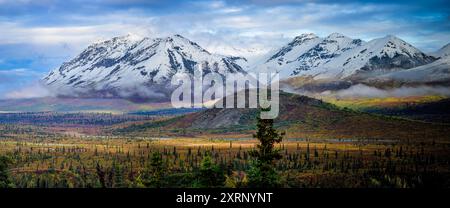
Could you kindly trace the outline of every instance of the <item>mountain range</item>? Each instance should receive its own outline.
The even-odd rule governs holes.
[[[312,91],[337,90],[362,83],[379,87],[424,84],[433,84],[446,85],[450,79],[450,61],[449,57],[450,45],[445,46],[435,53],[425,54],[410,44],[397,37],[390,35],[366,42],[359,39],[353,39],[338,33],[333,33],[323,38],[311,33],[307,33],[296,37],[291,41],[278,49],[262,56],[260,60],[250,64],[245,57],[219,55],[210,53],[196,43],[180,35],[176,35],[160,38],[137,37],[133,35],[129,35],[93,44],[86,49],[73,59],[64,63],[58,68],[52,71],[42,80],[49,89],[59,96],[96,97],[128,97],[165,98],[173,89],[169,82],[175,74],[184,72],[192,74],[199,64],[204,72],[213,71],[223,75],[230,73],[263,72],[278,72],[284,83],[295,89],[304,89]]]
[[[385,37],[366,42],[359,39],[352,39],[341,34],[334,33],[324,38],[320,38],[313,34],[306,34],[299,36],[282,48],[267,60],[259,68],[270,68],[278,70],[282,77],[297,76],[311,76],[324,79],[342,79],[364,73],[370,73],[383,71],[407,69],[433,62],[435,58],[425,54],[413,46],[398,38],[390,35]]]
[[[170,91],[170,81],[172,76],[178,73],[193,73],[197,65],[202,65],[202,69],[216,72],[223,75],[230,73],[244,73],[243,69],[237,62],[246,60],[239,57],[230,57],[212,54],[195,43],[179,35],[175,35],[162,38],[142,38],[131,35],[127,35],[91,45],[75,58],[49,73],[42,81],[56,94],[63,96],[102,97],[149,97],[154,98],[165,97]]]

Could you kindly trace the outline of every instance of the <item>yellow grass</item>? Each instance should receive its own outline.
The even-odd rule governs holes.
[[[325,97],[321,98],[327,102],[334,104],[341,107],[345,107],[353,109],[371,108],[376,107],[390,107],[403,106],[409,104],[418,104],[438,101],[447,98],[443,96],[412,96],[408,97],[398,97],[376,98],[347,98]]]

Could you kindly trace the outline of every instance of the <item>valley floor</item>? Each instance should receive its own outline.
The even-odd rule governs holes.
[[[108,187],[245,187],[252,160],[247,152],[257,145],[256,139],[237,137],[194,138],[178,137],[146,138],[70,135],[45,135],[19,131],[7,135],[4,128],[0,138],[0,153],[11,158],[10,174],[12,187],[81,187],[85,188]],[[412,142],[389,140],[329,139],[325,140],[289,138],[277,146],[284,157],[275,164],[279,173],[280,187],[331,187],[336,188],[349,187],[449,187],[450,165],[450,140],[438,141]],[[221,177],[217,183],[211,184],[204,181],[205,161],[211,159]],[[154,165],[154,156],[156,152],[161,153],[160,167],[163,173],[156,182],[152,176]]]
[[[152,115],[89,113],[12,113],[0,115],[0,157],[8,166],[6,172],[9,177],[7,187],[27,188],[38,187],[48,188],[59,187],[79,188],[161,187],[248,187],[248,177],[252,169],[253,159],[248,152],[257,146],[257,141],[251,137],[256,128],[250,124],[239,127],[204,129],[183,126],[198,113],[180,117],[172,115]],[[283,158],[273,163],[278,173],[279,186],[293,188],[301,187],[314,188],[373,188],[386,187],[391,188],[450,187],[450,126],[444,123],[416,121],[394,117],[388,117],[340,109],[321,104],[317,107],[304,107],[292,109],[276,123],[276,128],[287,133],[282,143],[276,145]]]

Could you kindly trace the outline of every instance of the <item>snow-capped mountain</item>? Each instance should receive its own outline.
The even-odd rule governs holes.
[[[433,56],[441,58],[442,57],[450,56],[450,43],[444,46],[440,49],[437,51],[431,54],[433,55]]]
[[[50,72],[43,80],[56,94],[74,96],[119,96],[123,97],[134,96],[162,96],[167,90],[172,76],[177,73],[187,72],[192,74],[197,65],[201,65],[203,70],[214,71],[224,75],[228,73],[240,73],[244,71],[238,63],[246,60],[239,57],[231,57],[212,54],[193,42],[179,35],[175,35],[162,38],[144,38],[128,35],[97,43],[90,46],[71,61],[65,63],[60,67]]]
[[[299,57],[302,53],[303,54],[311,48],[318,44],[321,40],[319,37],[312,33],[307,33],[296,37],[289,43],[278,50],[273,54],[268,54],[267,58],[265,58],[261,64],[257,64],[253,70],[258,71],[275,71],[280,73],[281,77],[286,77],[293,74],[295,68],[292,63],[292,61]]]
[[[337,70],[334,74],[343,78],[360,74],[371,74],[384,73],[384,71],[394,71],[412,68],[433,62],[436,59],[425,54],[413,46],[394,36],[389,35],[383,38],[375,39],[349,51],[326,65],[325,68],[336,68]]]
[[[352,39],[338,33],[334,33],[325,38],[320,38],[313,34],[304,34],[295,38],[294,40],[283,47],[263,64],[255,67],[255,70],[275,70],[279,72],[281,78],[288,78],[294,76],[303,76],[312,77],[316,79],[329,79],[333,80],[352,79],[371,74],[384,73],[388,71],[408,69],[430,63],[436,59],[431,56],[428,56],[416,48],[402,40],[392,35],[366,42],[356,39]]]
[[[356,39],[352,39],[338,33],[333,33],[324,38],[321,38],[316,35],[311,33],[307,33],[296,37],[289,43],[267,59],[261,66],[257,66],[257,68],[263,68],[263,70],[268,70],[275,69],[280,72],[281,77],[286,77],[300,75],[304,72],[319,68],[336,58],[347,51],[363,44],[363,41]]]
[[[442,83],[441,78],[446,78],[449,73],[449,63],[450,45],[446,45],[432,56],[427,55],[408,43],[392,35],[366,42],[359,39],[353,39],[338,33],[333,33],[326,37],[321,38],[314,34],[308,33],[296,37],[286,45],[265,55],[251,66],[252,61],[240,56],[227,56],[214,54],[209,52],[195,43],[179,35],[175,35],[162,38],[144,38],[130,35],[92,44],[75,58],[49,73],[42,81],[56,94],[66,96],[99,97],[166,97],[171,91],[170,81],[173,75],[184,72],[193,73],[196,66],[201,66],[205,72],[214,71],[224,75],[228,73],[245,73],[247,69],[252,72],[275,71],[292,87],[315,91],[332,90],[344,88],[360,83],[383,83],[396,82],[403,77],[411,77],[405,81],[426,77],[427,83]]]
[[[295,60],[299,65],[293,72],[295,75],[299,74],[303,71],[308,71],[314,68],[318,68],[325,65],[334,60],[347,51],[359,46],[363,43],[360,39],[352,39],[337,33],[334,33],[323,39],[320,43],[319,43],[305,53],[300,56]]]
[[[365,84],[372,85],[379,87],[388,87],[392,85],[396,86],[407,85],[411,86],[416,85],[431,85],[450,86],[450,56],[444,56],[439,59],[431,63],[417,67],[405,70],[391,72],[389,73],[373,77],[371,77],[364,81]]]

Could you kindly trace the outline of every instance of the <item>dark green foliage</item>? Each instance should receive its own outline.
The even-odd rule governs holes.
[[[148,187],[154,187],[158,188],[164,186],[163,179],[166,169],[166,165],[162,158],[162,154],[158,152],[154,152],[151,157],[149,166],[148,166],[144,172],[143,176],[143,180],[144,184]]]
[[[106,188],[107,187],[105,179],[105,173],[98,162],[97,161],[96,168],[96,172],[97,176],[99,179],[100,184],[102,188]]]
[[[247,174],[248,174],[248,187],[265,188],[276,187],[280,185],[280,177],[275,169],[273,164],[267,163],[262,163],[261,161],[255,160],[251,163],[250,169]]]
[[[124,173],[124,171],[123,167],[119,164],[115,162],[114,162],[111,170],[111,174],[113,177],[113,188],[125,188],[127,187],[126,180]]]
[[[8,170],[8,168],[11,162],[11,160],[10,158],[6,156],[0,155],[0,188],[6,188],[13,187],[13,185],[10,180]]]
[[[215,164],[210,154],[208,153],[203,159],[200,166],[199,172],[197,176],[198,180],[198,185],[201,187],[222,187],[225,181],[224,171],[218,166],[220,165]]]
[[[282,142],[282,135],[275,130],[273,126],[273,120],[269,119],[262,119],[258,118],[257,125],[257,133],[253,135],[261,143],[257,145],[257,149],[249,152],[249,154],[255,159],[252,163],[251,168],[248,174],[249,181],[248,184],[251,187],[275,187],[279,185],[279,177],[276,172],[274,164],[274,160],[282,159],[282,157],[278,150],[274,148],[274,144]]]

